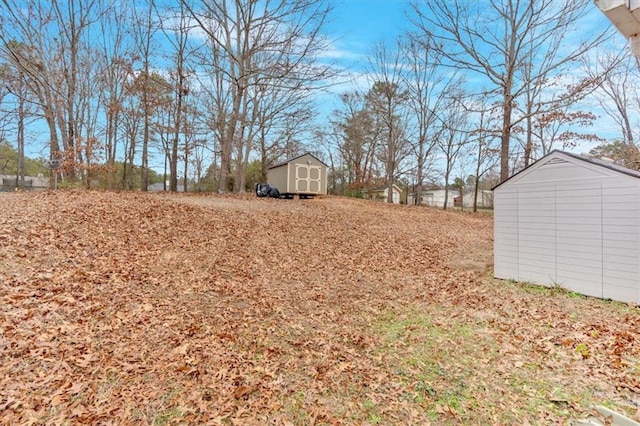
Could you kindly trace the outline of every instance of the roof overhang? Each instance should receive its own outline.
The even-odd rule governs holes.
[[[607,17],[617,29],[621,33],[627,38],[640,34],[640,0],[595,0],[596,5]]]
[[[288,165],[290,163],[298,159],[308,155],[312,157],[326,167],[330,167],[329,166],[317,157],[309,152],[305,153],[292,158],[287,159],[287,160],[268,167],[268,170]]]

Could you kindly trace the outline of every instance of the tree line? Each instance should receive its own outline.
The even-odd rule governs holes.
[[[149,189],[150,160],[163,170],[171,190],[177,190],[180,178],[199,182],[209,178],[213,190],[242,192],[255,180],[265,180],[268,166],[308,150],[330,164],[330,190],[340,194],[355,193],[374,186],[403,183],[419,195],[425,186],[437,183],[447,188],[458,182],[469,182],[475,191],[490,175],[496,184],[554,148],[569,148],[584,141],[605,142],[587,129],[597,116],[581,107],[586,99],[597,99],[605,112],[620,123],[622,148],[635,147],[637,96],[621,89],[636,70],[622,54],[602,56],[594,62],[593,52],[608,39],[608,32],[577,32],[594,6],[590,0],[414,0],[406,10],[409,28],[394,41],[373,44],[362,73],[367,76],[367,87],[335,94],[341,105],[321,123],[322,104],[317,101],[350,77],[349,72],[327,58],[333,39],[324,30],[333,10],[328,2],[312,0],[131,1],[115,0],[40,1],[32,0],[3,0],[0,27],[1,139],[13,141],[20,156],[29,140],[46,139],[46,158],[59,160],[61,173],[69,180],[89,188],[98,181],[107,188]],[[37,128],[41,137],[31,138],[27,130]]]
[[[45,125],[48,150],[46,157],[60,161],[62,174],[89,187],[97,175],[106,180],[108,187],[132,188],[135,175],[141,175],[141,190],[148,189],[151,148],[162,153],[171,190],[176,190],[178,176],[201,178],[209,172],[220,191],[244,190],[248,162],[254,155],[259,154],[265,167],[277,158],[298,148],[313,115],[310,106],[311,98],[336,71],[314,59],[327,47],[320,31],[330,9],[315,1],[183,1],[179,2],[102,0],[56,1],[51,2],[7,0],[2,2],[3,17],[0,35],[2,58],[0,77],[3,82],[2,98],[5,123],[19,123],[12,130],[21,153],[25,143],[25,123],[36,119]],[[125,164],[119,175],[115,166],[118,159]]]

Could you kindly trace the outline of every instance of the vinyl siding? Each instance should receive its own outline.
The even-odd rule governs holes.
[[[544,185],[538,186],[529,186],[526,192],[518,192],[518,221],[519,225],[518,234],[518,240],[519,280],[534,282],[554,282],[556,277],[555,262],[556,258],[555,245],[556,240],[555,217],[555,188]]]
[[[603,211],[605,218],[603,222],[603,297],[628,302],[640,303],[640,203],[640,191],[638,185],[630,185],[622,180],[610,182],[606,191],[603,195]]]
[[[538,167],[534,166],[497,188],[494,193],[494,235],[495,277],[533,282],[545,285],[559,284],[568,289],[588,295],[636,303],[640,302],[640,179],[590,163],[582,165],[580,160],[564,161],[560,157]]]
[[[556,191],[557,198],[557,245],[558,257],[556,266],[557,270],[556,281],[568,289],[574,291],[591,296],[602,297],[602,206],[602,186],[589,182],[578,183],[575,188],[568,188],[564,186]]]
[[[508,279],[518,279],[519,275],[518,266],[518,213],[517,192],[501,191],[499,199],[494,195],[494,273],[497,278]]]

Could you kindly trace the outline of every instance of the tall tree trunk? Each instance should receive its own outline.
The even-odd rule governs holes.
[[[424,165],[425,161],[424,154],[424,142],[421,141],[419,144],[418,155],[418,159],[417,170],[415,192],[414,205],[420,206],[422,203],[422,192],[424,176]]]
[[[473,208],[473,212],[476,213],[477,211],[478,192],[479,190],[479,179],[475,178],[474,189]]]
[[[129,151],[128,158],[129,156],[128,170],[128,174],[125,181],[125,187],[128,189],[133,189],[134,177],[134,164],[136,143],[135,139],[132,138],[129,145]],[[127,169],[125,166],[125,170]]]
[[[482,156],[483,146],[483,136],[478,144],[478,150],[476,166],[475,171],[474,190],[473,213],[477,212],[477,202],[479,186],[480,176],[480,170],[482,162],[481,160]]]
[[[148,153],[149,131],[150,122],[148,109],[146,92],[143,96],[144,109],[145,109],[144,117],[143,140],[142,148],[141,171],[141,190],[146,192],[148,189],[149,180],[148,179]]]
[[[388,133],[389,142],[388,143],[388,154],[389,156],[387,160],[387,189],[388,187],[387,196],[387,203],[393,203],[393,188],[395,168],[395,153],[394,149],[395,145],[393,138],[394,130],[394,122],[392,116],[388,119],[390,123]],[[391,101],[387,104],[388,111],[392,111]]]
[[[18,157],[17,178],[18,186],[22,189],[24,189],[25,183],[25,148],[24,121],[25,117],[24,98],[21,93],[18,100],[17,134],[18,150]],[[21,80],[20,84],[21,88],[24,86]]]
[[[144,116],[144,120],[141,167],[141,190],[145,192],[148,191],[149,180],[148,165],[148,160],[149,152],[148,148],[150,136],[150,131],[152,108],[150,104],[149,87],[150,58],[151,54],[152,24],[152,14],[154,6],[154,0],[149,0],[146,18],[146,25],[143,43],[143,62],[144,60],[143,92],[142,96]]]
[[[185,138],[184,159],[184,171],[183,184],[183,188],[184,192],[187,192],[188,180],[188,162],[190,151],[189,144],[188,146],[188,142]]]
[[[260,129],[260,144],[261,166],[261,175],[260,182],[266,182],[269,164],[268,161],[266,145],[266,137],[264,129]]]
[[[247,146],[244,153],[241,166],[240,181],[238,192],[244,192],[246,188],[247,180],[247,167],[249,162],[249,158],[251,150],[249,146]]]
[[[170,191],[175,192],[177,191],[177,184],[178,180],[177,173],[179,136],[181,127],[182,117],[182,76],[178,76],[178,87],[177,102],[175,118],[175,132],[171,147],[170,170]]]
[[[443,210],[447,210],[448,201],[449,195],[449,191],[448,186],[449,185],[445,184],[445,195],[444,199]],[[449,178],[445,179],[445,182],[449,180],[447,179]]]
[[[49,129],[50,149],[50,159],[59,159],[61,154],[60,151],[60,147],[57,134],[57,129],[55,121],[55,117],[54,112],[51,107],[47,106],[43,106],[45,120]]]
[[[225,140],[222,141],[221,151],[221,164],[219,188],[219,192],[227,192],[230,188],[230,177],[233,147],[237,140],[242,135],[238,135],[238,127],[242,125],[240,118],[242,101],[244,96],[244,89],[240,83],[238,86],[234,87],[235,91],[232,109],[229,122],[225,136]]]
[[[500,158],[500,181],[503,182],[509,178],[509,160],[510,142],[511,124],[512,102],[512,96],[510,92],[510,84],[507,91],[506,87],[502,98],[504,103],[503,107],[502,128]]]
[[[532,163],[533,147],[533,128],[532,117],[530,113],[526,119],[526,141],[524,151],[524,168],[528,167]],[[529,106],[527,111],[531,111],[531,107]]]

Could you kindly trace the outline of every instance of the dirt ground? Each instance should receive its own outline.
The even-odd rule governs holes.
[[[566,424],[589,415],[593,404],[602,404],[640,421],[640,308],[584,297],[558,287],[553,289],[492,279],[492,216],[333,197],[304,200],[276,200],[242,196],[57,191],[41,193],[0,193],[0,424],[325,424]]]

